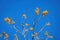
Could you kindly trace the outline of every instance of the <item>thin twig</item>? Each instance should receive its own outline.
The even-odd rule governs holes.
[[[43,26],[38,33],[38,34],[44,30],[46,26]]]
[[[15,24],[13,27],[15,30],[21,34],[22,32],[15,27]]]

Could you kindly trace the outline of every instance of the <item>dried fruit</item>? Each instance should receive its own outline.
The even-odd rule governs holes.
[[[18,40],[18,38],[16,34],[14,34],[14,40]]]
[[[46,26],[50,26],[50,22],[48,22],[47,21]]]
[[[25,20],[26,18],[26,14],[24,14],[22,15]]]
[[[12,24],[15,24],[15,21],[12,20]]]
[[[7,34],[4,32],[2,32],[2,34],[5,38],[6,40],[8,38],[8,34]]]
[[[48,36],[48,32],[46,31],[45,35]]]

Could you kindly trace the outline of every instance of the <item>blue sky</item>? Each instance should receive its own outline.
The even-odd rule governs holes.
[[[26,22],[29,23],[29,27],[27,28],[31,27],[34,20],[33,21],[35,14],[35,8],[38,7],[40,12],[39,16],[38,17],[42,15],[42,13],[44,10],[48,10],[48,12],[47,17],[46,15],[43,19],[42,17],[38,23],[37,21],[37,24],[35,28],[35,32],[36,30],[38,32],[41,27],[39,27],[43,25],[47,22],[51,22],[51,26],[46,28],[46,29],[43,30],[45,31],[41,32],[43,33],[38,35],[43,35],[43,39],[44,37],[44,32],[46,31],[50,32],[48,33],[54,36],[54,38],[52,39],[47,39],[50,40],[60,40],[60,30],[59,32],[60,28],[60,0],[0,0],[0,33],[2,33],[4,31],[9,34],[9,40],[13,40],[14,36],[13,36],[15,33],[18,35],[19,40],[24,40],[22,35],[18,33],[16,33],[14,29],[13,29],[12,25],[9,25],[4,22],[4,18],[7,17],[8,17],[16,22],[16,24],[14,24],[18,27],[17,28],[19,27],[20,30],[21,28],[20,29],[22,21],[23,20],[22,15],[24,12],[27,16],[27,19],[25,20],[24,21],[25,24]],[[27,40],[31,40],[31,36],[30,36],[32,32],[30,31],[29,33],[28,31]],[[0,40],[3,40],[3,38],[0,38]]]

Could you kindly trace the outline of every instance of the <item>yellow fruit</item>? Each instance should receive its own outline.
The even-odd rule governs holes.
[[[6,22],[9,24],[10,24],[10,20],[7,16],[4,20]]]
[[[35,13],[36,11],[36,15],[39,15],[39,8],[36,8]]]
[[[34,30],[33,26],[32,28],[31,26],[30,30]]]
[[[25,26],[28,26],[28,23],[26,23]]]
[[[46,10],[44,11],[43,12],[43,16],[46,16],[48,13],[48,11]]]

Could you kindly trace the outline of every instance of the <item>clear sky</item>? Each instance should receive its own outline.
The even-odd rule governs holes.
[[[4,23],[4,18],[7,17],[8,17],[16,22],[16,24],[15,24],[19,30],[23,30],[21,28],[21,24],[23,20],[22,15],[24,12],[27,16],[27,19],[23,22],[26,23],[26,21],[29,25],[28,28],[31,27],[34,20],[33,21],[35,14],[35,8],[38,7],[40,12],[39,11],[39,16],[36,18],[39,19],[37,18],[43,14],[41,13],[45,10],[49,10],[48,11],[47,17],[46,15],[43,19],[42,17],[38,23],[37,21],[37,25],[35,27],[35,31],[37,32],[41,29],[41,25],[42,27],[46,22],[50,22],[51,24],[51,26],[50,26],[46,28],[45,28],[43,32],[39,34],[39,38],[41,34],[42,35],[42,39],[44,40],[44,35],[45,31],[48,31],[50,35],[53,35],[55,37],[52,39],[47,39],[50,40],[60,40],[60,0],[0,0],[0,35],[4,30],[8,35],[9,33],[9,38],[7,39],[12,40],[14,39],[14,36],[12,36],[16,33],[18,36],[19,40],[24,40],[22,35],[18,33],[17,34],[13,28],[12,24],[10,25],[8,25],[5,21]],[[26,38],[28,39],[26,40],[31,40],[31,34],[32,32],[31,31],[26,34],[28,34]],[[3,36],[1,39],[0,37],[0,40],[3,40]]]

